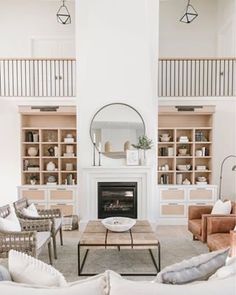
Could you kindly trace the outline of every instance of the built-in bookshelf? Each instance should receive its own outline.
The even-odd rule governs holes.
[[[60,107],[53,110],[46,111],[42,109],[35,110],[30,107],[20,107],[21,117],[21,139],[22,173],[22,185],[75,185],[77,181],[77,141],[76,118],[76,111],[74,107]]]
[[[184,184],[188,185],[193,184],[197,184],[204,185],[212,183],[212,158],[213,136],[213,122],[214,106],[204,106],[191,109],[187,108],[180,108],[174,107],[159,107],[158,126],[158,184],[175,184],[179,185]]]

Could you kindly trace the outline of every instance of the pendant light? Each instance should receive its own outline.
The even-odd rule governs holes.
[[[187,23],[187,24],[192,22],[198,15],[197,11],[194,8],[190,3],[190,0],[188,0],[188,3],[187,4],[185,13],[180,20],[180,22]]]
[[[65,0],[63,0],[62,3],[62,4],[59,9],[56,15],[57,17],[57,21],[62,24],[64,25],[69,24],[71,24],[71,17],[68,9],[66,5],[65,4]]]

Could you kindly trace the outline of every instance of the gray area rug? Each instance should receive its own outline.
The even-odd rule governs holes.
[[[155,271],[149,252],[142,250],[121,250],[120,252],[116,250],[90,250],[84,269],[85,273],[102,272],[107,269],[111,269],[115,271],[128,273],[133,272],[151,272]],[[187,230],[186,226],[156,226],[156,232],[161,245],[161,267],[162,269],[167,266],[173,264],[200,254],[208,252],[207,246],[198,241],[193,241],[191,235]],[[81,234],[77,231],[73,231],[71,232],[63,232],[64,238],[64,246],[60,246],[58,241],[58,259],[54,261],[54,267],[64,274],[65,278],[69,281],[74,281],[79,279],[83,279],[86,277],[78,277],[77,246]],[[155,277],[140,276],[132,276],[128,279],[137,280],[151,280]],[[39,258],[48,264],[48,254],[46,248],[42,253]],[[1,260],[1,263],[6,264],[6,261]]]

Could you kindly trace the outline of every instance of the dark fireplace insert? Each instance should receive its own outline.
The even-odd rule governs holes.
[[[98,218],[103,218],[116,216],[120,216],[133,218],[137,218],[137,182],[98,182]]]

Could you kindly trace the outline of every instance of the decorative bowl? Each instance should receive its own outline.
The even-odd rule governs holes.
[[[191,169],[191,165],[189,164],[185,164],[187,165],[177,165],[177,170],[182,171],[187,171]]]
[[[104,226],[109,230],[115,232],[123,232],[127,231],[133,227],[136,223],[136,220],[132,219],[133,218],[121,217],[111,217],[104,219],[101,221]]]

